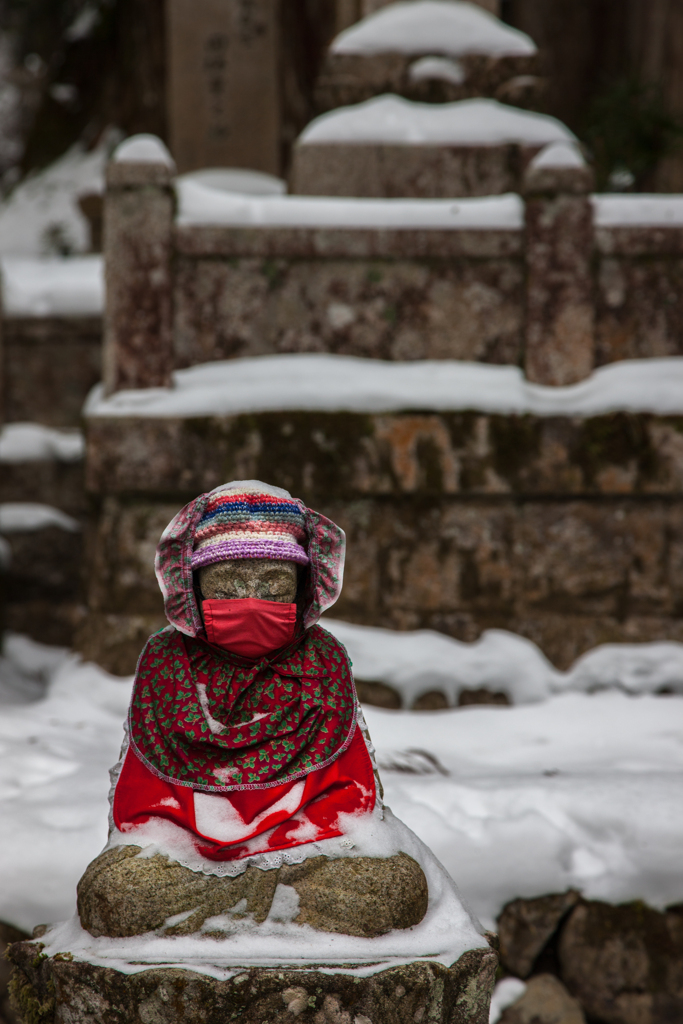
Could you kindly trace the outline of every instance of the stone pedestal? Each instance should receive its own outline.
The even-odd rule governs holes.
[[[586,378],[594,368],[594,332],[595,306],[592,269],[593,245],[593,219],[589,193],[593,183],[593,175],[578,151],[562,143],[549,146],[532,161],[525,174],[523,188],[526,199],[526,250],[527,272],[525,374],[531,382],[549,385],[569,385]]]
[[[280,93],[278,71],[278,0],[167,0],[168,121],[172,153],[181,172],[212,166],[245,167],[276,174],[280,172]]]
[[[437,963],[415,962],[361,977],[351,971],[340,973],[284,968],[238,968],[227,981],[175,967],[152,967],[134,974],[72,960],[69,953],[41,957],[41,943],[21,942],[11,946],[9,956],[14,968],[9,990],[23,1020],[32,1024],[198,1024],[223,1024],[227,1021],[243,1024],[363,1024],[487,1024],[498,955],[490,948],[468,951],[449,969]]]
[[[361,143],[304,143],[294,146],[290,184],[292,193],[306,195],[387,198],[439,198],[485,196],[520,190],[523,170],[540,148],[513,143],[496,145],[452,145]]]
[[[172,223],[174,202],[171,186],[172,163],[161,142],[149,145],[144,159],[135,158],[135,150],[123,148],[135,144],[135,137],[122,145],[107,167],[107,188],[104,205],[104,243],[106,290],[105,324],[103,358],[103,379],[107,394],[125,388],[165,386],[169,383],[172,369],[171,276]]]

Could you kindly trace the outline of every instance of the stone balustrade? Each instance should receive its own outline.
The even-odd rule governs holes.
[[[251,197],[233,197],[234,213],[225,212],[225,195],[215,192],[217,216],[211,220],[209,190],[205,190],[209,215],[185,216],[175,210],[168,162],[117,162],[110,172],[105,204],[107,299],[104,379],[108,390],[166,385],[174,368],[223,359],[277,353],[320,351],[394,360],[457,359],[523,366],[529,380],[554,386],[583,380],[593,368],[618,359],[673,355],[683,352],[683,225],[659,212],[633,224],[641,196],[620,197],[629,207],[623,216],[602,216],[614,197],[590,197],[591,174],[576,150],[574,162],[552,168],[545,150],[527,167],[518,215],[501,217],[488,204],[508,198],[453,201],[466,218],[447,214],[451,201],[445,201],[442,224],[416,222],[414,207],[429,200],[393,200],[394,222],[376,219],[379,202],[346,200],[331,201],[285,196],[250,207]],[[484,203],[472,224],[470,203]],[[651,202],[679,204],[679,197],[661,197]],[[410,205],[412,222],[400,219]]]

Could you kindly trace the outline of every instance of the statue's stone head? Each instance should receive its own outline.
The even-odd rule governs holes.
[[[200,568],[198,573],[200,590],[203,599],[225,600],[251,598],[292,604],[296,598],[298,578],[298,567],[294,561],[253,558],[244,558],[217,562]]]
[[[192,565],[203,600],[231,600],[243,598],[253,598],[283,603],[292,603],[296,600],[299,571],[308,564],[304,510],[287,492],[255,481],[243,481],[241,486],[227,485],[211,493],[196,529]]]

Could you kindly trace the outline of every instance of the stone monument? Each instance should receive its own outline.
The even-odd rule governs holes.
[[[481,929],[462,906],[452,881],[427,848],[385,807],[373,749],[355,693],[350,663],[343,645],[317,623],[321,614],[335,602],[341,589],[345,541],[343,530],[281,489],[256,481],[233,481],[197,498],[181,510],[162,534],[155,564],[170,625],[150,637],[139,659],[121,758],[112,772],[110,832],[107,848],[89,865],[78,886],[78,917],[12,949],[14,998],[25,1021],[62,1021],[65,1006],[72,1024],[238,1020],[245,1024],[300,1020],[322,1024],[428,1023],[486,1024],[497,959]]]
[[[280,167],[280,116],[278,0],[167,0],[166,12],[168,79],[167,98],[170,147],[180,172],[206,167],[243,167],[278,174]]]

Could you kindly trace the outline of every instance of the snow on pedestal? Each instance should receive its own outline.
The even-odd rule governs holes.
[[[524,166],[539,149],[552,142],[573,142],[575,137],[561,122],[550,116],[521,110],[492,99],[478,98],[439,104],[413,102],[396,95],[382,95],[353,106],[342,107],[320,116],[304,129],[293,151],[292,192],[311,195],[402,196],[436,197],[498,194],[521,187],[511,156],[513,146],[518,165]]]
[[[392,51],[410,54],[433,53],[458,57],[472,53],[504,56],[528,56],[536,53],[536,46],[528,35],[505,24],[476,4],[454,0],[418,0],[418,2],[399,2],[391,4],[347,29],[335,38],[331,45],[331,52],[339,54],[373,54]]]
[[[435,102],[498,94],[539,96],[541,81],[535,76],[537,48],[529,36],[505,23],[480,5],[452,0],[419,0],[389,4],[340,33],[331,43],[317,83],[316,94],[319,109],[331,109],[387,92],[394,92],[416,99],[423,98]],[[421,65],[415,74],[415,63]]]

